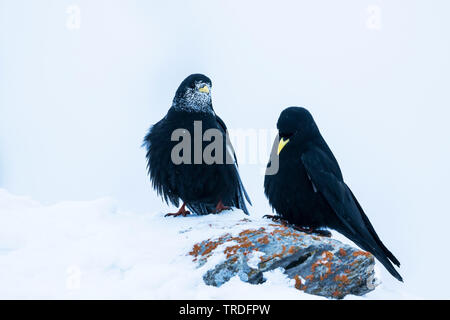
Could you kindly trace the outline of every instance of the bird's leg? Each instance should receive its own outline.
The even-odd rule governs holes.
[[[231,208],[227,206],[224,206],[222,202],[222,200],[220,200],[216,207],[214,211],[214,213],[219,213],[225,210],[230,210]]]
[[[331,237],[331,232],[327,230],[319,229],[308,228],[297,226],[294,225],[293,228],[299,231],[309,234],[316,234],[320,236],[329,237]]]
[[[184,217],[185,217],[191,213],[185,209],[186,204],[184,202],[183,204],[179,210],[175,213],[169,213],[164,216],[166,217],[170,216],[177,217],[181,215]]]

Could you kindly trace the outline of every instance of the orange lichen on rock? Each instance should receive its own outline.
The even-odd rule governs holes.
[[[294,277],[295,283],[295,288],[299,290],[303,290],[303,291],[307,289],[307,286],[303,284],[301,277],[299,275],[295,275]]]
[[[248,229],[243,231],[239,233],[239,236],[243,236],[248,235],[246,236],[251,235],[249,236],[261,234],[266,230],[263,228],[258,229],[260,230]]]
[[[256,241],[258,241],[258,243],[263,244],[268,244],[269,242],[269,240],[268,235],[264,235],[264,236],[260,238]]]
[[[224,253],[226,254],[226,258],[228,258],[232,256],[233,255],[235,255],[240,247],[239,245],[234,245],[236,246],[230,246],[226,248],[225,247]]]
[[[361,256],[370,257],[371,255],[371,253],[364,251],[360,251],[362,250],[354,252],[353,251],[353,256],[358,257],[356,256]]]
[[[248,250],[244,250],[243,254],[246,255],[250,252],[253,245],[254,244],[249,241],[245,241],[237,245],[227,247],[226,249],[225,247],[224,253],[225,253],[227,258],[231,257],[231,256],[236,254],[238,251],[239,250],[243,248],[246,249],[250,249]]]
[[[334,281],[339,282],[340,282],[339,286],[347,285],[349,282],[349,280],[347,276],[345,275],[337,275],[334,277]]]
[[[344,257],[348,254],[347,253],[343,248],[340,248],[339,251],[339,255],[343,257]]]
[[[282,245],[282,252],[278,253],[275,253],[267,257],[260,257],[260,259],[262,262],[266,262],[273,259],[278,258],[282,258],[285,254],[287,250],[285,245]]]
[[[255,245],[250,241],[249,236],[253,236],[263,234],[265,230],[264,228],[260,228],[259,230],[255,230],[249,229],[240,232],[238,236],[232,237],[228,234],[228,238],[225,242],[223,237],[221,237],[218,242],[215,246],[211,245],[207,246],[205,252],[208,251],[208,253],[215,249],[220,244],[227,242],[232,242],[234,241],[238,243],[237,245],[233,245],[229,246],[224,249],[224,254],[225,252],[227,259],[236,254],[237,254],[239,250],[243,249],[242,254],[246,256],[252,251],[254,250],[258,251]]]
[[[317,267],[321,266],[325,266],[327,268],[326,269],[325,273],[320,275],[320,279],[322,280],[328,277],[328,276],[331,272],[332,261],[333,257],[334,256],[332,252],[328,251],[323,251],[323,252],[320,259],[319,259],[314,263],[313,263],[311,267],[311,271],[314,273],[315,272]]]
[[[190,254],[188,255],[191,255],[195,257],[197,257],[199,254],[201,250],[201,246],[199,244],[195,244],[193,247],[192,251],[188,253]]]
[[[203,251],[202,256],[204,256],[209,254],[221,244],[223,244],[219,241],[214,241],[216,242],[210,241],[208,241],[205,246],[205,250]]]
[[[302,286],[302,282],[299,276],[300,275],[296,275],[294,276],[295,284],[295,288],[299,290],[300,290]]]
[[[335,290],[332,295],[333,295],[333,297],[337,298],[341,296],[342,294],[339,290]]]
[[[295,246],[291,246],[288,251],[289,254],[293,254],[297,252],[297,251],[300,249]]]

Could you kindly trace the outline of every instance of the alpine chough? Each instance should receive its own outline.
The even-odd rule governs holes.
[[[368,251],[376,257],[397,280],[404,281],[391,263],[400,267],[400,263],[381,241],[357,200],[350,189],[345,183],[339,166],[332,152],[323,138],[311,114],[305,108],[297,107],[290,107],[282,111],[277,123],[278,135],[275,141],[268,167],[272,166],[274,161],[278,161],[278,171],[274,174],[266,174],[264,184],[265,193],[272,207],[280,218],[303,230],[311,232],[318,231],[322,228],[334,229],[348,238],[364,250]]]

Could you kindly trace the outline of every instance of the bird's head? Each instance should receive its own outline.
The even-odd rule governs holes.
[[[292,145],[301,143],[315,137],[319,132],[316,124],[311,114],[307,109],[300,107],[288,107],[281,113],[277,123],[278,132],[280,140],[278,147],[278,155],[289,142]]]
[[[202,74],[192,74],[185,79],[180,85],[175,95],[173,102],[173,108],[193,112],[206,112],[213,113],[211,94],[211,90],[212,84],[210,79],[206,76]]]

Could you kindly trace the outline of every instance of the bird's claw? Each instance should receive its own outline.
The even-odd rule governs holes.
[[[169,216],[176,217],[177,217],[181,215],[181,216],[185,217],[190,214],[190,211],[186,211],[182,212],[172,213],[168,213],[164,216],[167,217],[171,217]]]
[[[185,217],[191,213],[185,209],[186,205],[184,202],[183,204],[179,210],[175,213],[169,213],[165,215],[165,217],[174,216],[172,217],[177,217],[181,215],[184,217]]]

